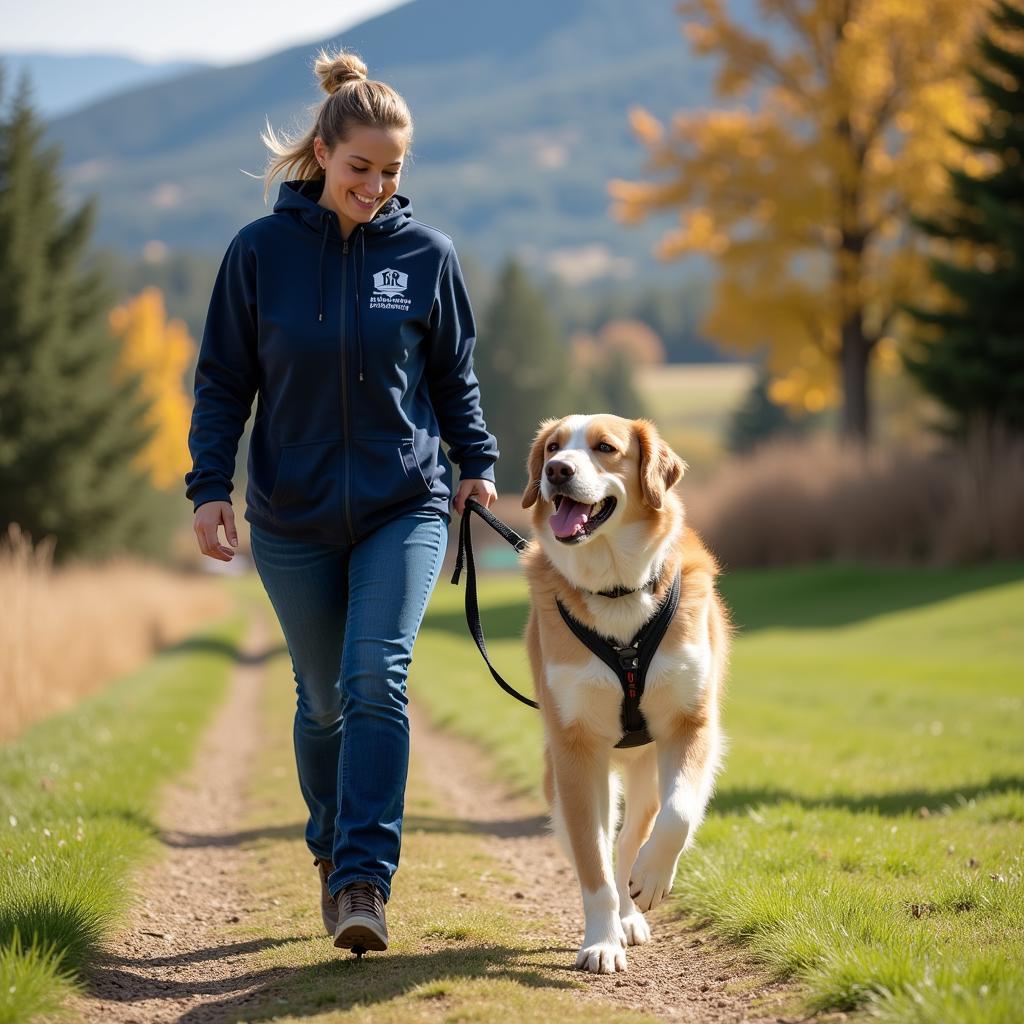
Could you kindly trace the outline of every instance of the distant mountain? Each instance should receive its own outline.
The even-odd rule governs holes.
[[[267,153],[258,136],[267,118],[276,130],[306,128],[309,108],[320,100],[310,68],[319,43],[355,48],[368,63],[371,75],[393,83],[407,99],[416,119],[414,152],[400,189],[412,197],[416,215],[453,235],[460,247],[490,264],[514,249],[537,269],[583,279],[607,272],[654,274],[651,246],[668,225],[666,216],[638,228],[625,228],[609,221],[606,185],[610,178],[642,175],[645,155],[627,123],[629,107],[640,103],[660,116],[710,103],[712,67],[693,58],[681,34],[681,21],[670,0],[627,4],[617,0],[520,0],[515,4],[482,3],[477,0],[416,0],[340,34],[235,67],[206,69],[100,101],[50,123],[48,141],[63,147],[65,178],[74,201],[95,192],[101,200],[98,241],[136,254],[148,240],[220,254],[237,228],[271,210],[278,182],[264,207],[261,183],[240,173],[263,171]]]
[[[206,64],[195,62],[169,62],[147,63],[117,54],[0,53],[0,63],[3,67],[9,91],[13,91],[23,72],[27,71],[31,80],[34,107],[46,118],[58,117],[122,91],[154,83],[206,68]]]

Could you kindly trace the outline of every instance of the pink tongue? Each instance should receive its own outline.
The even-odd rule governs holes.
[[[555,537],[570,537],[588,521],[588,514],[591,506],[563,497],[558,509],[548,520]]]

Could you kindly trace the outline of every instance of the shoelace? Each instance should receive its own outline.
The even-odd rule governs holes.
[[[345,889],[342,894],[344,913],[365,913],[378,918],[382,916],[382,899],[376,887],[371,883],[354,883]]]

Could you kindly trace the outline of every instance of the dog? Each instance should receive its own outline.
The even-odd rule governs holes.
[[[719,724],[719,703],[726,675],[731,629],[727,612],[715,589],[718,565],[695,532],[685,524],[683,503],[673,489],[687,465],[660,437],[652,422],[597,413],[544,420],[538,429],[528,457],[528,482],[521,504],[532,511],[533,538],[522,556],[531,602],[525,637],[544,729],[545,794],[550,805],[552,830],[573,864],[581,889],[585,926],[576,968],[600,974],[627,970],[626,946],[647,942],[652,935],[644,914],[659,904],[671,889],[678,860],[701,824],[725,747]],[[639,706],[652,742],[621,750],[624,682],[570,630],[558,607],[559,602],[573,619],[624,647],[655,614],[679,573],[679,601],[647,671]],[[624,799],[623,821],[615,841],[620,788]]]

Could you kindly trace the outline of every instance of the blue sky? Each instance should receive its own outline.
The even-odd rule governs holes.
[[[175,0],[171,2],[112,0],[39,0],[0,0],[0,20],[3,24],[0,48],[6,52],[118,53],[149,61],[189,59],[224,65],[254,59],[297,44],[324,37],[397,5],[404,0],[348,0],[332,3],[263,4],[252,0]]]

